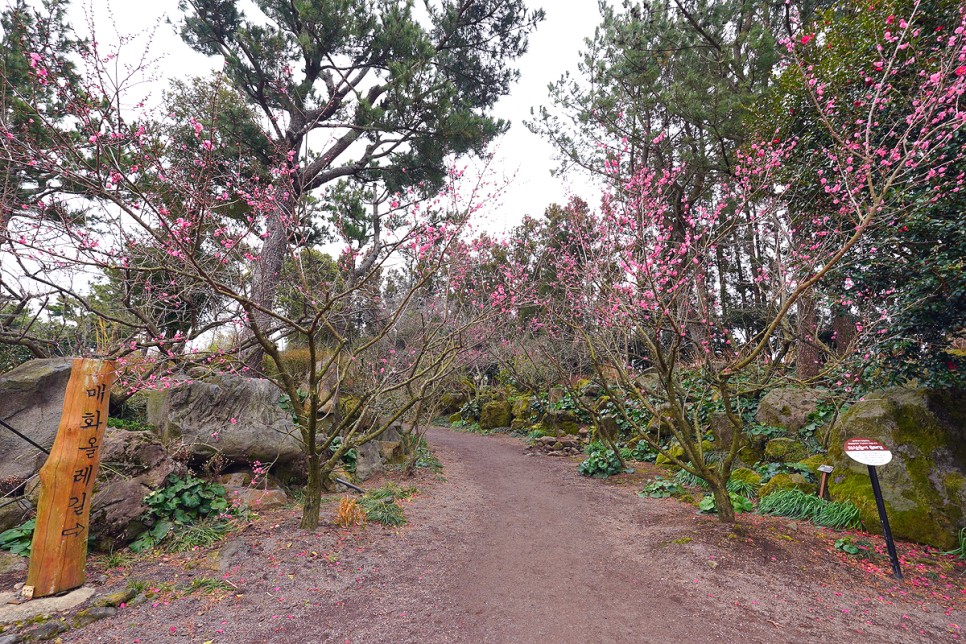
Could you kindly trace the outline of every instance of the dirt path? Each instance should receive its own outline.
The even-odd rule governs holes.
[[[211,557],[185,561],[176,556],[125,573],[182,583],[194,576],[220,574],[239,588],[238,592],[207,595],[197,593],[120,610],[117,616],[68,633],[65,642],[167,642],[181,637],[193,642],[673,642],[941,641],[958,638],[963,603],[952,591],[919,592],[913,599],[886,577],[870,575],[831,556],[815,528],[775,519],[747,519],[735,529],[710,517],[696,516],[693,507],[670,500],[640,499],[632,489],[578,477],[573,461],[525,453],[523,442],[504,436],[480,436],[433,429],[428,438],[444,464],[446,481],[428,485],[405,509],[411,524],[394,534],[375,526],[351,533],[330,527],[311,535],[296,531],[297,511],[287,511],[246,531],[213,562]],[[112,571],[106,585],[120,581]]]

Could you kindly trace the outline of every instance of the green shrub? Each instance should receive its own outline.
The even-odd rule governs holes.
[[[0,533],[0,548],[17,555],[26,556],[30,556],[31,545],[36,519],[31,519],[23,524]]]
[[[166,486],[147,495],[144,500],[148,508],[142,519],[151,527],[140,535],[130,546],[136,553],[155,547],[170,534],[175,526],[183,527],[196,523],[203,519],[216,516],[229,511],[230,505],[227,499],[224,486],[207,482],[189,475],[185,477],[171,477]]]

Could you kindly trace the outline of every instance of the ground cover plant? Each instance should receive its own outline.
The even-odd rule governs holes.
[[[841,530],[858,528],[861,524],[860,511],[850,502],[832,502],[796,489],[777,491],[760,500],[758,506],[758,512],[762,513],[799,519],[809,520],[819,525]]]

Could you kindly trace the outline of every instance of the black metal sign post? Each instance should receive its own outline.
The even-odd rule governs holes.
[[[877,474],[876,467],[872,465],[867,465],[879,515],[882,528],[891,562],[894,577],[899,580],[903,579],[899,560],[891,531],[885,506]]]
[[[843,449],[847,456],[856,461],[867,466],[870,477],[879,516],[891,561],[894,578],[902,580],[901,568],[890,527],[883,497],[877,474],[876,467],[889,463],[892,459],[891,451],[878,440],[857,437],[848,439],[843,443]]]

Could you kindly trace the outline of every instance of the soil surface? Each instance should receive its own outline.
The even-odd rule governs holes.
[[[577,475],[576,460],[530,453],[522,440],[502,435],[483,436],[433,428],[427,438],[444,465],[442,477],[425,472],[413,483],[421,492],[404,504],[409,525],[391,530],[371,523],[363,529],[342,529],[328,524],[314,533],[299,531],[297,508],[267,512],[227,542],[208,551],[139,558],[122,567],[94,571],[104,593],[136,580],[158,593],[144,605],[122,607],[116,615],[62,635],[64,642],[422,642],[813,642],[822,641],[928,642],[958,640],[966,606],[961,564],[907,543],[901,545],[907,580],[901,585],[888,575],[889,563],[876,552],[871,560],[859,560],[836,550],[832,544],[844,534],[778,518],[741,515],[736,525],[726,525],[679,500],[637,497],[649,470],[602,481]],[[330,522],[339,496],[323,507],[323,519]],[[866,535],[852,535],[870,540],[881,550],[881,540]],[[220,583],[206,592],[206,580]]]

